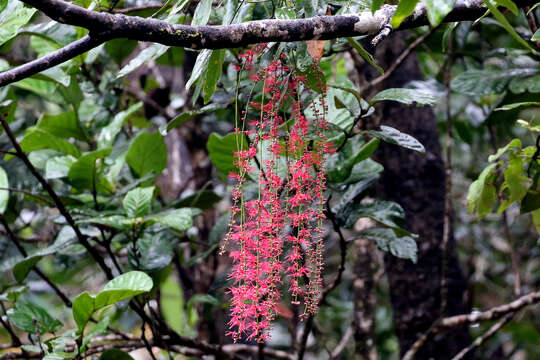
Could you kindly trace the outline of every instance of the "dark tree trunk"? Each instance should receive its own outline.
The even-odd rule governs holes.
[[[422,156],[415,152],[392,145],[383,144],[376,153],[378,160],[385,168],[377,189],[378,197],[397,202],[403,207],[406,213],[406,228],[419,235],[417,242],[419,248],[417,264],[388,255],[385,256],[385,267],[388,278],[396,332],[400,343],[401,354],[405,353],[421,334],[425,332],[440,315],[441,291],[441,276],[443,259],[442,242],[445,192],[445,173],[436,121],[433,111],[428,107],[407,106],[394,102],[386,102],[381,109],[381,124],[394,127],[417,138],[426,147],[426,155]],[[450,237],[447,255],[447,269],[448,293],[446,315],[464,313],[468,310],[465,302],[466,282],[459,267],[453,236]],[[429,339],[414,359],[449,359],[461,349],[469,344],[471,339],[466,328],[457,328],[434,339]],[[401,66],[381,87],[392,88],[402,87],[412,80],[421,80],[422,76],[416,56],[411,55]],[[376,53],[380,65],[387,68],[405,48],[404,34],[398,34],[385,41]]]

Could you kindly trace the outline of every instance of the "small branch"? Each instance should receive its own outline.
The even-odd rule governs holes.
[[[384,74],[374,79],[367,84],[365,88],[361,89],[360,93],[364,93],[368,89],[372,88],[377,85],[386,80],[403,62],[411,53],[415,49],[421,44],[439,28],[439,26],[431,28],[426,32],[412,42],[399,56],[385,72]]]
[[[491,337],[498,331],[514,317],[515,313],[509,313],[502,318],[492,326],[488,330],[488,331],[479,337],[474,340],[470,345],[462,350],[455,356],[450,360],[460,360],[464,359],[467,354],[476,348],[482,345],[485,341]]]
[[[343,337],[338,344],[334,350],[331,354],[330,359],[333,359],[338,358],[341,353],[345,348],[347,344],[352,336],[354,331],[352,326],[349,326],[346,331]]]
[[[24,79],[74,58],[104,43],[105,39],[94,38],[88,35],[60,49],[40,58],[15,68],[0,73],[0,88],[8,84]]]
[[[412,360],[417,352],[429,337],[438,333],[444,330],[464,325],[468,325],[485,321],[490,321],[499,319],[510,313],[514,313],[526,307],[540,302],[540,291],[536,291],[520,297],[509,303],[495,307],[483,312],[477,312],[468,314],[456,315],[441,319],[432,325],[430,329],[420,336],[407,352],[401,360]]]

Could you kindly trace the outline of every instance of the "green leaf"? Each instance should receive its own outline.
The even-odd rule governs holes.
[[[188,208],[181,209],[177,209],[156,214],[150,215],[145,219],[153,222],[157,222],[161,224],[172,228],[178,231],[185,231],[189,229],[192,225],[192,218],[194,214],[192,210]]]
[[[61,231],[59,235],[53,244],[46,248],[41,249],[28,256],[14,266],[13,271],[14,276],[17,282],[21,283],[25,280],[29,273],[32,269],[43,257],[47,256],[52,255],[60,251],[65,251],[75,245],[77,242],[75,237],[64,234],[63,235]]]
[[[391,23],[393,29],[397,29],[403,20],[407,17],[412,14],[419,0],[399,0],[397,8],[392,18]]]
[[[526,194],[528,190],[525,184],[528,178],[524,175],[523,164],[523,160],[518,156],[512,153],[507,167],[504,172],[504,182],[501,189],[508,189],[509,193],[509,197],[500,206],[498,212],[500,215],[508,206],[517,201],[521,201]]]
[[[498,6],[502,6],[507,8],[508,9],[516,16],[518,15],[518,11],[519,11],[516,5],[513,1],[509,0],[494,0],[497,4]]]
[[[140,219],[130,219],[120,215],[114,215],[106,217],[97,217],[79,220],[75,223],[80,224],[84,224],[88,223],[92,224],[109,226],[110,227],[121,230],[128,230],[132,229],[134,225],[140,223]]]
[[[185,88],[187,93],[196,80],[200,78],[202,74],[206,72],[209,62],[211,56],[214,50],[204,49],[198,55],[190,77],[187,82]]]
[[[467,201],[469,212],[472,213],[476,211],[480,217],[485,215],[491,211],[496,199],[496,195],[495,188],[493,184],[494,176],[494,170],[497,164],[491,164],[482,171],[477,180],[476,180],[470,185],[467,197]]]
[[[535,74],[539,71],[535,69],[509,69],[507,70],[471,70],[460,73],[452,80],[451,85],[452,90],[461,93],[471,95],[478,95],[497,94],[502,92],[509,81],[513,78],[527,76]]]
[[[526,49],[532,51],[533,53],[537,53],[515,30],[502,13],[498,10],[497,5],[491,0],[484,0],[484,2],[493,15],[497,20],[512,37],[521,45]]]
[[[72,112],[66,112],[55,115],[44,114],[37,123],[37,127],[54,135],[63,138],[74,138],[80,140],[86,140],[86,136],[80,127],[75,113],[71,111]]]
[[[164,45],[160,44],[153,44],[141,51],[141,52],[119,71],[116,77],[118,79],[126,75],[139,68],[145,62],[159,58],[162,55],[169,49],[169,46]]]
[[[128,253],[128,257],[131,267],[149,272],[154,272],[164,268],[170,264],[174,255],[174,249],[177,243],[167,234],[162,232],[155,234],[145,234],[137,240],[135,249],[131,248]]]
[[[165,127],[159,130],[162,131],[168,132],[184,123],[194,117],[200,115],[215,111],[216,110],[225,108],[226,104],[213,103],[200,108],[200,109],[183,112],[170,121]]]
[[[367,131],[369,134],[386,142],[393,144],[416,151],[420,153],[425,154],[425,148],[418,140],[411,136],[407,134],[403,133],[398,130],[388,126],[381,125],[380,127],[381,131],[377,131],[373,130]]]
[[[102,353],[99,359],[102,360],[133,360],[133,358],[127,353],[118,349],[108,349]]]
[[[246,150],[248,147],[247,140],[244,135],[239,135],[232,133],[227,134],[226,136],[222,136],[216,133],[211,133],[207,143],[207,149],[209,153],[210,160],[223,176],[228,176],[229,173],[233,172],[237,172],[237,168],[234,164],[234,152],[241,150]]]
[[[372,0],[371,3],[371,9],[372,13],[375,13],[375,11],[379,10],[384,2],[384,0]]]
[[[225,50],[222,49],[218,50],[214,50],[211,55],[209,60],[205,78],[203,86],[204,96],[204,103],[206,104],[209,102],[217,87],[217,85],[222,73],[222,68],[225,57]]]
[[[16,327],[30,334],[35,334],[39,331],[40,334],[53,333],[57,331],[63,324],[59,320],[55,319],[43,308],[33,304],[19,301],[15,305],[15,307],[7,311],[8,318]]]
[[[28,290],[28,286],[24,285],[26,286],[17,286],[9,288],[3,292],[0,296],[0,301],[4,301],[5,302],[9,301],[15,303],[19,297],[23,294]]]
[[[173,203],[172,207],[179,208],[185,207],[196,208],[203,210],[207,210],[217,203],[222,200],[222,197],[217,194],[213,191],[207,190],[199,190],[193,194],[183,198]]]
[[[516,94],[520,94],[525,92],[538,93],[540,92],[540,73],[535,75],[526,77],[517,77],[511,78],[508,84],[508,88],[512,93]]]
[[[77,160],[76,158],[70,155],[64,156],[56,156],[48,159],[45,166],[45,179],[54,179],[66,177],[68,176],[69,170],[71,167]]]
[[[123,39],[114,39],[106,42],[104,46],[105,50],[118,65],[121,66],[124,59],[125,59],[134,51],[137,46],[138,42],[134,40],[130,40],[122,38]]]
[[[504,111],[513,110],[520,107],[529,107],[531,106],[540,107],[540,102],[519,102],[517,103],[507,104],[501,107],[495,109],[495,111]]]
[[[531,38],[531,41],[540,41],[540,29],[536,31]]]
[[[79,157],[80,153],[75,145],[64,139],[58,137],[42,129],[35,127],[29,127],[26,131],[24,138],[20,143],[21,148],[26,154],[37,150],[50,149],[58,151],[72,156]],[[6,155],[6,160],[9,158]]]
[[[453,9],[456,0],[423,0],[426,5],[428,19],[431,25],[435,26],[439,25],[449,12]]]
[[[102,129],[98,137],[97,143],[99,149],[111,147],[114,143],[114,141],[117,135],[121,130],[124,123],[130,116],[138,110],[142,108],[142,102],[138,102],[127,109],[115,115],[112,121],[106,126]]]
[[[126,155],[126,161],[133,171],[140,177],[152,172],[157,176],[163,171],[167,164],[167,148],[162,135],[157,132],[152,133],[148,133],[140,133],[131,144]]]
[[[380,175],[376,174],[368,176],[353,184],[349,185],[345,191],[343,192],[341,197],[336,205],[331,208],[334,213],[339,213],[350,203],[360,194],[374,184],[375,184]]]
[[[376,64],[375,60],[370,53],[365,50],[359,42],[354,39],[348,36],[347,40],[352,47],[360,54],[362,58],[375,68],[378,71],[382,74],[384,74],[384,70],[378,65]]]
[[[6,189],[9,188],[9,183],[6,171],[1,167],[0,168],[0,214],[3,214],[7,208],[9,197],[9,190]]]
[[[107,149],[102,149],[82,155],[70,168],[68,174],[69,182],[75,187],[79,189],[85,189],[102,193],[110,193],[113,191],[113,187],[104,176],[102,176],[105,167],[104,160],[111,152],[111,148]]]
[[[402,88],[390,88],[380,92],[371,99],[370,103],[374,103],[379,101],[388,100],[396,101],[402,103],[409,105],[415,103],[422,105],[433,105],[437,103],[437,98],[431,93],[427,91],[423,90],[410,89]]]
[[[521,149],[522,145],[521,140],[516,138],[516,139],[511,140],[507,145],[503,147],[498,149],[498,151],[494,154],[489,156],[488,159],[489,162],[493,162],[497,160],[510,149],[513,148]]]
[[[212,0],[201,0],[198,4],[196,8],[194,13],[193,18],[191,25],[193,26],[197,26],[206,25],[210,17],[210,16],[212,9]]]
[[[7,7],[8,1],[9,0],[0,0],[0,13]]]
[[[18,34],[19,29],[29,21],[36,11],[36,9],[27,7],[21,2],[17,0],[9,0],[5,4],[5,9],[0,12],[0,45],[2,45]]]
[[[380,140],[378,139],[372,139],[367,143],[363,144],[363,141],[360,136],[356,136],[348,141],[343,150],[328,157],[327,162],[327,169],[328,181],[332,183],[339,183],[345,181],[349,176],[354,166],[362,161],[366,159],[374,153],[378,147]]]
[[[412,234],[402,228],[405,213],[399,204],[393,202],[383,201],[377,201],[367,204],[350,204],[343,210],[342,214],[339,214],[344,227],[350,230],[360,218],[367,217],[391,228],[400,236],[409,236]]]
[[[417,251],[418,251],[416,242],[413,238],[408,236],[398,237],[393,230],[384,228],[375,228],[364,230],[358,233],[358,237],[376,241],[378,247],[383,251],[388,252],[397,257],[410,260],[415,264],[417,261]]]
[[[150,209],[153,197],[155,186],[143,188],[136,188],[132,190],[127,193],[123,200],[123,207],[126,212],[126,215],[131,218],[143,217],[147,215]]]
[[[78,326],[77,334],[82,334],[87,323],[94,312],[102,308],[130,298],[150,291],[153,286],[153,280],[146,274],[139,271],[132,271],[123,274],[109,281],[99,293],[95,297],[86,292],[81,294],[74,300],[72,309],[74,318]]]

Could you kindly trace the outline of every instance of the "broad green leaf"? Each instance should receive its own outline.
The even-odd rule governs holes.
[[[138,102],[127,109],[115,115],[112,121],[106,126],[102,129],[98,137],[97,143],[99,149],[111,147],[114,143],[114,141],[117,135],[121,130],[124,123],[130,116],[138,110],[142,108],[142,102]]]
[[[29,21],[36,11],[36,9],[27,7],[21,2],[17,0],[9,0],[5,4],[5,9],[0,12],[0,45],[2,45],[18,34],[19,29]]]
[[[508,84],[508,88],[512,93],[516,94],[520,94],[525,92],[538,93],[540,92],[540,74],[536,74],[536,75],[524,77],[517,77],[510,79]]]
[[[78,333],[82,333],[85,327],[92,315],[95,309],[94,302],[95,298],[86,291],[75,298],[72,304],[72,310],[73,316],[75,321],[78,326]]]
[[[100,292],[96,295],[94,304],[96,309],[98,309],[135,296],[150,291],[153,286],[153,282],[150,276],[149,276],[143,272],[137,271],[132,271],[123,274],[109,281]]]
[[[185,335],[185,329],[187,325],[185,310],[184,296],[182,289],[174,279],[174,277],[169,276],[166,280],[162,282],[160,288],[161,292],[160,303],[164,319],[170,327],[180,335]]]
[[[154,192],[155,186],[143,188],[136,188],[132,190],[127,193],[123,200],[123,207],[126,212],[126,215],[131,218],[143,217],[147,215],[150,210]]]
[[[372,0],[371,3],[371,9],[372,13],[375,13],[375,11],[379,10],[384,2],[384,0]]]
[[[31,127],[27,129],[23,139],[20,143],[21,148],[26,154],[37,150],[50,149],[58,151],[76,157],[80,157],[80,153],[75,145],[64,139],[58,137],[42,129],[35,127]],[[9,158],[6,155],[6,160]]]
[[[222,68],[225,57],[225,50],[222,49],[218,50],[214,50],[211,55],[209,60],[205,78],[203,86],[204,96],[204,103],[207,104],[210,100],[216,89],[217,85],[222,73]]]
[[[45,179],[54,179],[66,177],[68,176],[69,170],[71,167],[77,160],[76,158],[70,155],[64,156],[58,156],[50,158],[47,160],[45,168]]]
[[[403,133],[398,130],[388,126],[381,125],[380,127],[381,131],[377,131],[373,130],[367,131],[369,134],[386,142],[393,144],[416,151],[420,153],[425,154],[425,148],[418,140],[411,136],[407,134]]]
[[[32,76],[32,78],[43,80],[60,85],[66,88],[70,85],[71,77],[59,66],[54,67],[50,68]]]
[[[538,70],[534,69],[509,69],[507,70],[471,70],[460,73],[452,80],[451,85],[452,90],[456,92],[471,95],[480,95],[497,94],[502,93],[505,87],[511,79],[519,77],[520,78],[533,75],[538,73]]]
[[[109,281],[97,295],[93,296],[86,292],[81,294],[74,300],[72,309],[74,318],[78,326],[77,334],[82,334],[86,325],[94,312],[102,308],[130,298],[150,291],[153,286],[153,280],[146,274],[139,271],[130,271],[119,276]]]
[[[167,148],[162,135],[157,132],[151,133],[144,132],[139,134],[131,144],[126,155],[126,161],[133,171],[140,177],[141,177],[151,172],[153,172],[155,176],[159,175],[167,165]]]
[[[437,98],[431,93],[427,91],[423,90],[410,89],[402,88],[390,88],[380,92],[371,99],[370,103],[374,103],[380,101],[386,100],[390,100],[400,102],[409,105],[415,103],[422,105],[433,105],[437,103]]]
[[[127,255],[131,266],[136,269],[143,270],[147,272],[154,272],[164,268],[170,264],[174,255],[174,249],[177,243],[177,242],[166,233],[162,232],[155,234],[145,234],[137,240],[135,249],[131,248]]]
[[[521,201],[526,194],[528,189],[525,185],[528,179],[524,174],[523,161],[519,156],[512,154],[507,167],[504,172],[504,182],[501,189],[508,189],[509,193],[508,199],[501,204],[498,210],[499,215],[509,206],[516,201]]]
[[[222,136],[216,133],[211,133],[207,143],[207,148],[210,159],[216,168],[220,171],[223,176],[227,176],[232,172],[237,172],[237,168],[234,164],[234,153],[240,150],[246,150],[248,147],[247,141],[244,135],[239,135],[232,133],[227,134],[226,136]]]
[[[0,0],[0,13],[7,7],[8,1],[9,0]]]
[[[333,213],[339,213],[345,208],[347,204],[351,203],[356,197],[367,189],[374,184],[375,184],[380,175],[376,174],[368,176],[353,184],[350,184],[344,192],[336,205],[332,207]]]
[[[114,39],[106,42],[104,46],[105,50],[118,65],[121,66],[124,59],[125,59],[134,51],[137,46],[138,42],[134,40],[131,40],[123,38],[121,39]]]
[[[193,194],[183,198],[173,203],[172,207],[179,208],[185,207],[196,208],[203,210],[207,210],[224,198],[217,194],[213,191],[207,190],[199,190]]]
[[[488,159],[489,162],[493,162],[497,160],[510,149],[513,148],[521,149],[522,144],[520,139],[513,139],[513,140],[509,142],[506,146],[503,147],[498,149],[498,151],[494,154],[489,156]]]
[[[403,20],[407,17],[412,14],[419,0],[400,0],[397,8],[392,18],[391,23],[393,29],[397,29]]]
[[[165,53],[169,48],[168,46],[160,44],[153,44],[141,51],[141,52],[119,71],[116,77],[118,79],[128,74],[137,69],[144,63],[151,60],[156,59]]]
[[[428,19],[431,25],[435,26],[439,25],[449,12],[453,9],[456,0],[423,0],[426,5]]]
[[[212,0],[201,0],[198,4],[196,8],[194,13],[193,18],[191,25],[196,26],[206,25],[210,17],[210,16],[212,9]]]
[[[24,285],[26,286],[19,286],[11,287],[6,290],[1,294],[0,295],[0,301],[4,301],[5,302],[9,301],[15,303],[19,297],[23,294],[28,290],[28,286]]]
[[[540,41],[540,29],[536,31],[531,38],[531,41]]]
[[[37,123],[37,127],[58,137],[65,138],[74,138],[80,140],[86,140],[86,136],[80,127],[75,113],[71,111],[72,112],[65,112],[55,115],[44,114]]]
[[[6,171],[1,167],[0,168],[0,214],[4,213],[7,207],[9,198],[9,190],[6,189],[9,188],[9,183]]]
[[[474,181],[470,186],[468,191],[467,200],[468,208],[470,213],[477,212],[479,216],[483,216],[490,212],[495,202],[496,195],[494,186],[492,182],[494,177],[494,170],[497,164],[491,164],[482,171],[477,180]]]
[[[347,40],[352,47],[360,54],[362,58],[366,61],[382,74],[384,74],[384,70],[378,65],[376,64],[375,60],[371,54],[365,50],[359,42],[352,38],[348,37]]]
[[[511,0],[494,0],[497,4],[498,6],[502,6],[507,8],[508,9],[516,16],[518,15],[518,8],[515,3]]]
[[[408,236],[398,237],[392,229],[380,228],[366,229],[358,233],[358,237],[376,241],[378,247],[383,251],[388,252],[397,257],[410,260],[415,264],[417,261],[417,251],[418,251],[416,242],[413,238]]]
[[[150,215],[145,219],[162,224],[178,231],[185,231],[189,229],[192,225],[192,218],[194,214],[192,210],[188,208],[182,209],[177,209],[156,214]]]
[[[184,123],[194,117],[200,115],[214,111],[226,107],[226,104],[212,103],[201,108],[197,110],[194,110],[183,112],[170,121],[165,127],[160,129],[162,131],[168,132]]]
[[[495,18],[514,39],[524,48],[533,52],[533,53],[537,53],[515,30],[513,26],[509,23],[505,16],[498,10],[496,2],[493,0],[484,0],[484,2]]]
[[[367,217],[393,229],[396,234],[400,236],[411,236],[411,233],[402,228],[405,215],[404,211],[399,204],[393,202],[383,201],[376,201],[368,204],[349,204],[339,216],[344,227],[348,229],[352,228],[359,219]]]
[[[102,149],[82,155],[70,168],[68,174],[69,182],[75,187],[79,189],[85,189],[102,193],[110,193],[113,191],[113,187],[104,176],[102,176],[105,167],[104,160],[111,152],[111,148],[107,149]]]
[[[537,232],[540,236],[540,209],[538,209],[531,212],[531,216]]]
[[[531,106],[540,107],[540,102],[520,102],[518,103],[514,103],[505,105],[501,107],[495,109],[495,111],[504,111],[513,110],[520,107],[527,107]]]
[[[59,235],[53,244],[48,247],[39,250],[28,256],[14,266],[13,271],[14,276],[17,282],[21,283],[25,280],[29,273],[32,269],[43,257],[57,253],[59,251],[65,251],[77,243],[75,236],[61,236]]]
[[[383,166],[377,162],[369,158],[368,158],[358,163],[352,168],[351,173],[344,183],[347,184],[352,184],[362,180],[367,177],[377,175],[384,170]]]
[[[113,216],[99,217],[91,218],[79,220],[78,219],[77,224],[85,224],[87,223],[92,224],[109,226],[110,227],[121,230],[129,230],[133,228],[133,226],[141,222],[139,219],[132,219],[119,215],[111,215]]]
[[[35,35],[34,37],[42,38],[47,40],[53,42],[60,47],[66,46],[73,42],[77,40],[77,33],[76,29],[72,26],[66,24],[62,24],[55,21],[49,21],[33,25],[20,30],[19,34],[31,35]]]
[[[356,137],[349,140],[343,150],[328,157],[327,162],[327,171],[328,181],[332,183],[339,183],[345,181],[349,176],[354,166],[372,155],[378,147],[380,140],[375,138],[364,144],[359,136]]]
[[[212,56],[213,50],[205,49],[198,54],[195,64],[191,73],[191,75],[186,84],[186,93],[191,87],[201,76],[207,70],[210,58]]]
[[[127,353],[118,349],[108,349],[102,353],[99,359],[100,360],[133,360],[133,358]]]
[[[37,333],[39,331],[40,334],[53,333],[57,331],[63,324],[58,320],[53,318],[46,310],[39,306],[30,303],[18,301],[13,308],[8,310],[7,313],[9,320],[18,328],[28,333],[33,334]]]

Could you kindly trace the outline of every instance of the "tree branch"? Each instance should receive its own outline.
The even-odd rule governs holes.
[[[147,41],[166,45],[198,49],[211,49],[241,47],[251,44],[274,41],[285,42],[319,39],[332,39],[378,33],[388,24],[397,6],[385,5],[373,14],[369,11],[356,14],[333,16],[319,16],[305,19],[287,20],[277,20],[273,19],[252,21],[239,24],[214,26],[194,26],[178,24],[171,24],[165,21],[118,14],[100,13],[60,0],[22,0],[27,4],[37,8],[51,18],[61,23],[83,27],[90,31],[89,35],[65,47],[42,58],[0,74],[0,87],[32,75],[68,60],[93,48],[108,40],[116,38],[125,38],[141,41]],[[482,0],[457,0],[454,9],[445,17],[444,22],[475,20],[485,12]],[[419,3],[412,15],[405,19],[397,30],[417,27],[429,24],[424,3]],[[524,7],[535,4],[535,0],[521,0],[516,2],[518,6]]]

